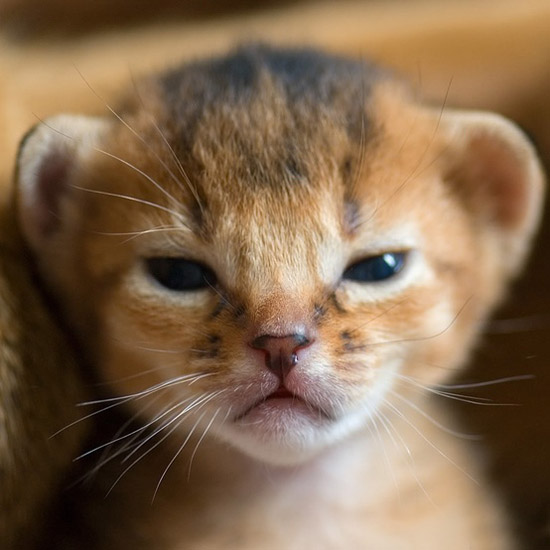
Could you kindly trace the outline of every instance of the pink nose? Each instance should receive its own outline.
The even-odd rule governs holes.
[[[293,335],[280,336],[262,335],[254,339],[250,344],[252,348],[264,351],[266,367],[273,372],[283,381],[288,374],[299,361],[298,351],[307,347],[313,342],[302,334],[291,334]]]

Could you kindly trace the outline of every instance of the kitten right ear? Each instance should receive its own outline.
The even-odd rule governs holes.
[[[496,114],[473,112],[447,111],[440,121],[448,137],[446,153],[447,172],[445,178],[474,218],[480,239],[484,238],[491,243],[490,252],[496,257],[501,273],[514,274],[522,263],[541,216],[544,199],[545,178],[541,164],[533,147],[521,130],[510,121]]]
[[[70,206],[76,174],[87,156],[94,152],[96,144],[107,124],[105,119],[73,115],[58,115],[40,123],[28,132],[20,144],[16,167],[17,209],[21,227],[26,240],[33,249],[39,249],[45,241],[59,230],[66,220],[67,210]]]

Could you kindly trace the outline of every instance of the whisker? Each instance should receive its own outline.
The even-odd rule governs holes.
[[[238,308],[233,305],[227,298],[227,297],[220,292],[218,288],[217,288],[213,285],[207,280],[205,280],[205,281],[210,288],[217,294],[224,303],[228,305],[228,306],[232,312],[236,312]]]
[[[440,389],[461,389],[481,387],[489,386],[512,382],[519,381],[536,379],[536,375],[525,374],[527,375],[520,375],[505,377],[497,379],[473,383],[450,384],[450,385],[438,384],[434,387]]]
[[[126,445],[109,455],[110,447],[113,443],[113,439],[106,444],[106,446],[94,467],[90,469],[87,473],[78,480],[77,483],[91,480],[93,476],[97,474],[98,471],[108,463],[125,451]],[[118,429],[114,436],[115,439],[121,435],[127,427],[131,425],[139,416],[143,416],[146,411],[151,408],[160,397],[160,394],[150,399],[149,403],[136,412]],[[137,438],[139,434],[137,434],[131,437],[130,444]],[[80,460],[85,455],[82,455],[73,460],[75,461]]]
[[[93,384],[94,387],[110,386],[116,383],[132,380],[154,373],[168,369],[173,369],[175,365],[179,365],[179,362],[172,362],[170,363],[164,364],[145,370],[138,372],[134,374],[119,378],[115,379],[114,378]]]
[[[134,349],[163,353],[183,353],[189,350],[187,347],[168,348],[169,347],[154,347],[155,342],[148,339],[146,340],[125,339],[111,335],[105,335],[109,340],[115,343]],[[201,336],[208,337],[210,333],[200,327],[189,327],[189,324],[186,325],[183,320],[180,325],[188,330],[188,336]]]
[[[211,394],[207,394],[206,399],[203,395],[196,399],[182,411],[177,414],[168,422],[164,424],[147,437],[144,441],[140,442],[122,462],[123,464],[137,451],[159,433],[164,430],[173,423],[175,424],[164,436],[127,466],[124,470],[113,483],[106,495],[106,497],[113,491],[115,487],[128,471],[166,440],[182,423],[185,419],[186,413],[201,403],[195,412],[199,410],[207,403],[225,390],[221,390]],[[207,412],[205,411],[203,415]]]
[[[172,411],[193,399],[193,397],[190,397],[182,401],[179,401],[170,407],[166,408],[147,423],[124,435],[120,435],[120,430],[115,434],[115,438],[108,442],[100,445],[83,453],[74,459],[76,461],[92,454],[106,447],[113,445],[138,433],[144,432],[148,428],[172,412]],[[132,423],[138,416],[142,416],[144,411],[148,409],[153,403],[149,403],[145,408],[140,411],[140,413],[136,413],[131,419],[124,424],[122,430]],[[156,396],[153,401],[157,401],[160,396]]]
[[[410,378],[395,372],[396,379],[409,383],[423,391],[436,395],[450,399],[470,404],[486,406],[520,406],[516,403],[502,403],[494,402],[490,399],[486,397],[480,397],[442,390],[436,386],[432,387],[421,384]]]
[[[180,226],[166,226],[162,227],[153,228],[149,230],[143,230],[135,232],[134,231],[134,235],[130,236],[126,239],[121,241],[121,244],[126,244],[134,240],[147,234],[154,233],[166,233],[170,232],[181,233],[183,228]],[[116,234],[112,233],[110,234],[113,236]]]
[[[129,231],[113,232],[115,231],[108,232],[98,231],[94,231],[95,234],[103,236],[132,236],[132,237],[145,235],[146,234],[167,231],[174,230],[181,231],[181,226],[176,226],[163,225],[155,227],[137,231]]]
[[[425,392],[467,403],[476,404],[493,404],[490,398],[467,395],[440,390],[436,388],[417,383],[398,373],[395,373],[395,376],[402,381],[407,382],[419,389]]]
[[[140,399],[157,391],[160,391],[177,384],[185,382],[190,378],[193,383],[193,378],[198,375],[192,375],[186,375],[158,384],[140,392],[133,394],[84,402],[77,404],[78,407],[93,405],[97,404],[110,403],[110,404],[100,409],[94,411],[72,422],[51,435],[48,439],[51,439],[68,429],[76,425],[81,422],[100,414],[120,405],[122,405],[134,399]],[[212,375],[215,373],[207,373],[198,376],[203,377]]]
[[[202,214],[204,215],[204,207],[197,191],[196,187],[192,182],[172,146],[169,142],[164,133],[158,125],[155,117],[151,114],[144,101],[133,75],[132,76],[132,82],[136,95],[139,100],[144,112],[148,114],[150,122],[157,132],[165,145],[189,190],[190,190]],[[169,172],[178,186],[182,187],[181,181],[170,172]]]
[[[400,418],[409,426],[432,448],[452,465],[456,468],[477,485],[479,485],[479,482],[469,474],[445,453],[424,435],[399,409],[390,402],[388,400],[384,399],[385,404]]]
[[[108,406],[98,410],[92,412],[72,422],[51,435],[48,439],[51,439],[57,436],[66,430],[76,425],[81,422],[93,417],[101,413],[111,409],[126,402],[127,401],[122,401],[113,403]],[[77,404],[78,407],[82,404]]]
[[[408,445],[397,429],[392,424],[391,420],[384,415],[382,411],[377,411],[376,415],[380,420],[396,446],[396,448],[400,448],[396,440],[391,436],[391,432],[395,433],[405,451],[410,470],[417,484],[428,500],[433,506],[438,507],[418,476],[416,463],[413,455]]]
[[[139,203],[168,213],[176,217],[182,224],[185,228],[189,229],[186,223],[186,220],[182,214],[169,208],[147,200],[128,195],[94,189],[90,189],[75,185],[72,185],[73,188],[90,193],[126,200]]]
[[[180,160],[176,154],[173,148],[170,144],[152,116],[151,115],[150,119],[155,129],[156,129],[164,143],[168,149],[174,161],[188,188],[191,192],[197,204],[202,215],[205,213],[204,207],[198,193],[195,185],[191,181]],[[181,183],[179,179],[176,179],[177,183],[181,188]]]
[[[206,427],[194,448],[189,460],[189,464],[187,476],[187,480],[190,481],[192,467],[195,456],[201,443],[204,439],[216,418],[221,408],[218,408],[215,412],[212,418]]]
[[[417,405],[408,399],[393,390],[389,390],[389,393],[410,407],[437,427],[449,434],[459,438],[468,440],[477,441],[484,439],[482,436],[474,434],[468,434],[456,431],[442,424],[430,415],[423,410]]]
[[[116,401],[127,401],[133,399],[142,397],[163,389],[191,380],[194,381],[214,375],[214,373],[194,373],[179,376],[166,381],[161,382],[141,391],[131,394],[103,399],[88,401],[80,403],[78,406],[86,406]]]
[[[417,162],[409,174],[386,199],[376,206],[376,208],[369,218],[361,223],[366,223],[372,219],[376,213],[393,199],[414,177],[418,175],[418,171],[421,167],[428,153],[434,142],[440,127],[442,118],[448,99],[452,82],[452,77],[449,81],[446,92],[439,114],[433,133]],[[420,173],[421,173],[436,160],[437,156],[425,166]]]
[[[222,418],[221,424],[224,424],[228,419],[229,418],[232,411],[233,406],[231,405],[230,405],[226,414],[223,419]]]
[[[93,189],[89,189],[76,185],[71,186],[76,189],[88,192],[122,199],[140,203],[160,210],[169,213],[174,216],[180,221],[185,228],[190,229],[187,225],[185,217],[181,213],[164,206],[139,198],[126,195]],[[166,190],[147,174],[129,162],[119,157],[101,149],[93,147],[93,149],[98,152],[114,159],[134,170],[148,180],[164,194],[168,195],[172,200],[177,202],[178,206],[183,206],[180,202],[173,198]],[[75,141],[73,137],[55,128],[39,117],[35,115],[42,124],[51,130],[68,139]]]
[[[117,119],[137,138],[156,159],[166,171],[177,185],[181,187],[181,183],[168,165],[164,161],[151,145],[125,120],[110,106],[103,97],[101,97],[84,76],[80,70],[75,65],[75,68],[82,79],[90,90]],[[176,198],[171,195],[161,187],[159,189],[171,200],[175,202],[178,206],[183,206]],[[153,117],[148,113],[151,121],[156,129],[160,132],[161,136],[168,145],[162,133],[158,127]],[[142,97],[138,94],[143,107]],[[173,151],[170,146],[170,150]]]
[[[205,415],[207,411],[204,411],[193,425],[184,441],[174,456],[170,461],[168,465],[161,475],[156,487],[153,495],[152,502],[156,499],[159,489],[167,473],[177,458],[181,453],[191,438],[197,427],[202,419]]]
[[[402,300],[397,302],[378,314],[371,318],[369,320],[355,328],[349,331],[351,335],[352,334],[358,331],[367,326],[371,323],[379,319],[390,312],[397,307],[403,304],[407,300]]]
[[[499,403],[493,402],[488,398],[484,398],[473,396],[464,396],[460,394],[456,394],[448,392],[439,391],[432,388],[431,393],[436,395],[468,404],[472,404],[482,406],[520,406],[515,403]]]
[[[176,414],[167,422],[154,431],[143,441],[127,455],[122,462],[125,462],[145,444],[159,433],[166,429],[169,426],[181,419],[182,421],[186,415],[195,409],[199,410],[210,401],[225,391],[226,390],[218,390],[220,391],[204,394],[196,398],[181,411]],[[166,436],[158,442],[153,448],[166,439]],[[177,428],[180,424],[179,421],[173,429]],[[167,436],[171,434],[173,430],[167,434]]]
[[[143,177],[148,181],[172,202],[177,206],[185,210],[185,206],[179,200],[174,197],[161,185],[153,178],[142,170],[130,162],[118,156],[96,147],[92,148],[97,152],[98,152],[121,163],[134,171]]]
[[[400,343],[415,342],[420,342],[429,340],[434,339],[444,334],[455,324],[459,317],[471,300],[472,298],[468,298],[448,324],[441,330],[433,334],[427,336],[417,337],[404,338],[393,340],[389,340],[377,342],[370,342],[369,347],[392,344]]]
[[[185,406],[183,410],[174,415],[167,421],[156,428],[142,440],[133,442],[124,449],[125,452],[129,451],[125,458],[121,461],[121,465],[125,463],[144,446],[159,434],[167,429],[168,427],[173,425],[172,429],[166,432],[164,436],[145,452],[134,461],[130,465],[123,473],[123,474],[136,464],[143,458],[157,447],[171,435],[181,424],[188,412],[194,408],[194,404],[201,400],[202,396],[194,400],[190,405]],[[191,398],[177,404],[176,408],[184,405],[193,398]]]
[[[396,476],[387,452],[385,443],[383,438],[378,424],[379,418],[378,412],[374,411],[374,415],[370,417],[372,422],[371,422],[374,427],[374,431],[381,447],[384,456],[384,460],[386,467],[389,472],[392,479],[394,485],[399,495],[399,491],[400,491]],[[389,436],[391,441],[395,442],[392,433],[391,435],[385,426],[384,426]]]

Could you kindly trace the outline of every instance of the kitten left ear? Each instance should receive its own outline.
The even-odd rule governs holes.
[[[28,132],[21,142],[18,155],[15,182],[18,214],[24,236],[33,249],[41,250],[50,241],[52,236],[67,224],[69,207],[74,202],[75,188],[78,182],[78,175],[85,165],[89,155],[94,152],[97,143],[107,125],[105,119],[73,115],[58,115],[38,124]]]
[[[544,174],[535,149],[520,129],[511,122],[496,114],[452,111],[445,114],[441,124],[447,138],[448,147],[444,154],[446,170],[445,178],[466,207],[475,217],[479,227],[491,240],[500,260],[500,268],[510,275],[517,271],[527,251],[530,239],[534,233],[541,216],[544,196]]]

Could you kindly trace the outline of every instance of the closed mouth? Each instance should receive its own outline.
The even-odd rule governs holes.
[[[292,404],[296,403],[306,407],[312,412],[318,413],[322,417],[326,419],[331,419],[331,416],[323,410],[307,401],[298,395],[293,393],[283,386],[282,386],[265,397],[262,398],[249,407],[242,413],[239,414],[234,420],[236,423],[245,417],[253,410],[268,402],[280,400],[291,400]]]
[[[280,387],[279,389],[273,392],[264,399],[264,401],[265,401],[272,399],[289,398],[302,399],[283,387]]]

